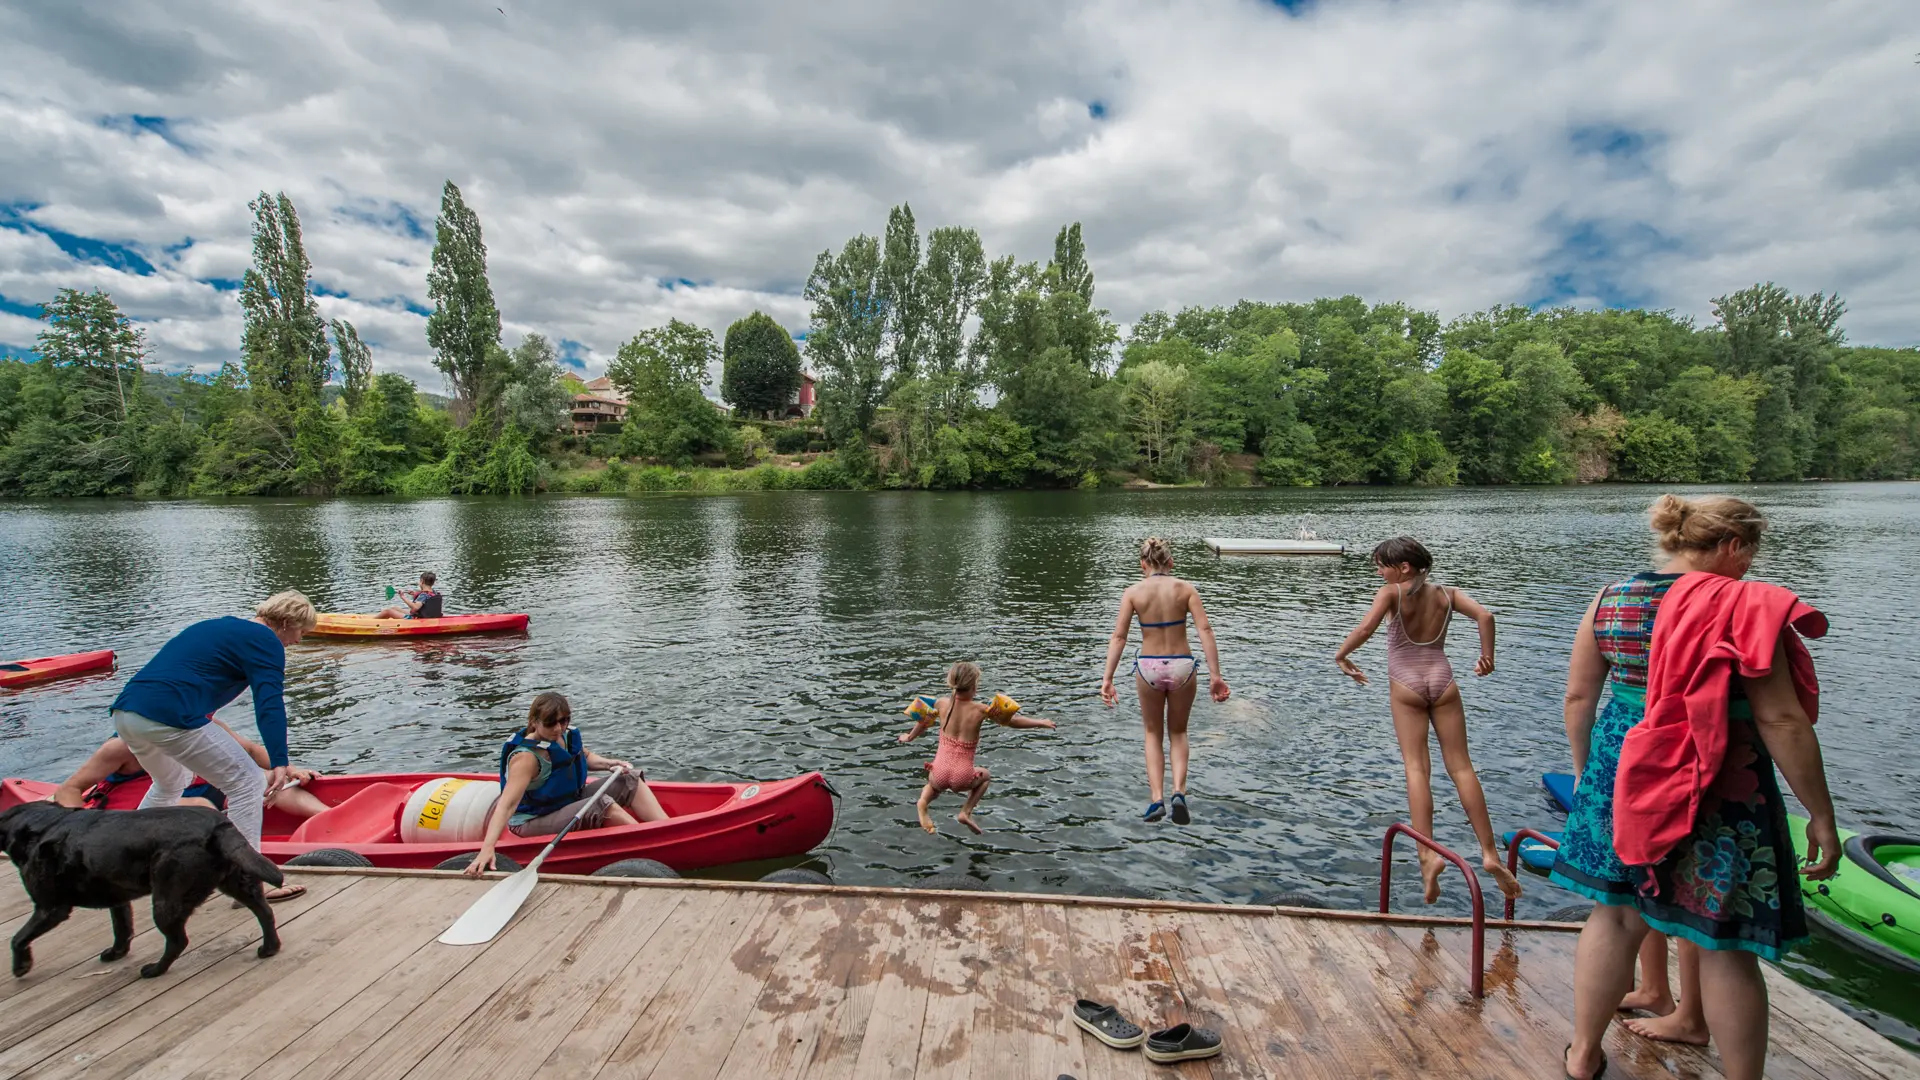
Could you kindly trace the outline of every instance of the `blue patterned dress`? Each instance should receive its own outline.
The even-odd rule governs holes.
[[[1581,774],[1550,880],[1601,904],[1635,906],[1651,928],[1710,949],[1742,949],[1774,961],[1808,934],[1797,878],[1796,858],[1772,761],[1753,722],[1750,709],[1736,683],[1729,711],[1730,734],[1726,758],[1713,784],[1702,795],[1692,834],[1655,867],[1628,867],[1619,860],[1613,846],[1614,783],[1624,736],[1644,717],[1647,670],[1655,612],[1678,574],[1642,573],[1603,589],[1595,610],[1594,627],[1599,648],[1609,664],[1608,699],[1591,732],[1587,765]]]

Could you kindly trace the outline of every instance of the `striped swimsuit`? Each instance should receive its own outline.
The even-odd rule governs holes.
[[[1428,706],[1434,705],[1455,681],[1454,673],[1444,650],[1447,629],[1452,617],[1452,593],[1444,587],[1436,586],[1447,599],[1447,613],[1437,636],[1426,642],[1414,641],[1406,631],[1398,602],[1388,628],[1387,661],[1389,679],[1421,697]]]

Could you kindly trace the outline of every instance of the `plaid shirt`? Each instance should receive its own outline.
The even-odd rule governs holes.
[[[1647,671],[1654,616],[1659,604],[1678,575],[1644,572],[1624,581],[1607,586],[1602,592],[1594,614],[1594,630],[1599,647],[1610,666],[1609,678],[1616,684],[1643,689],[1647,686]]]

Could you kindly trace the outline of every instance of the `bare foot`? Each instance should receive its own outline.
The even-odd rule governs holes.
[[[1438,856],[1422,849],[1421,868],[1424,884],[1424,903],[1429,904],[1435,903],[1441,895],[1440,878],[1446,866],[1445,862]]]
[[[1504,896],[1508,899],[1517,899],[1524,893],[1521,884],[1505,866],[1497,856],[1485,856],[1483,860],[1483,868],[1494,877]]]
[[[1624,1025],[1639,1035],[1651,1039],[1706,1047],[1709,1041],[1709,1033],[1703,1022],[1696,1017],[1689,1017],[1677,1009],[1671,1014],[1654,1018],[1634,1018],[1623,1020]]]
[[[918,810],[918,816],[919,822],[924,831],[930,834],[937,834],[937,827],[926,808],[921,806]]]
[[[1639,988],[1631,992],[1623,999],[1618,1007],[1620,1011],[1639,1011],[1651,1013],[1657,1016],[1665,1016],[1675,1011],[1676,1003],[1670,993],[1663,994]]]
[[[969,813],[963,811],[956,816],[957,821],[976,834],[982,834],[983,830],[973,819]]]

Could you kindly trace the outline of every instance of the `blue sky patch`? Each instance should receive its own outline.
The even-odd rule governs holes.
[[[425,242],[435,239],[435,233],[406,205],[394,201],[362,200],[353,204],[336,207],[334,213],[348,220],[368,225],[401,235],[413,240]]]
[[[0,204],[0,227],[24,233],[37,233],[48,238],[69,255],[79,260],[109,267],[140,276],[148,276],[155,272],[153,265],[133,246],[73,234],[41,225],[28,216],[39,208],[38,204],[27,202]]]
[[[1105,119],[1108,114],[1108,108],[1104,102],[1098,100],[1090,101],[1087,107],[1089,116],[1096,121]]]
[[[431,315],[433,310],[408,297],[402,296],[395,296],[386,299],[383,303],[388,305],[400,307],[412,314],[422,317],[427,317]]]
[[[1576,221],[1548,221],[1543,227],[1559,234],[1558,246],[1539,261],[1540,290],[1528,305],[1535,308],[1550,307],[1580,299],[1592,299],[1609,308],[1657,306],[1656,297],[1644,286],[1635,283],[1643,262],[1650,256],[1678,251],[1682,242],[1644,223],[1621,223],[1585,219]]]
[[[559,343],[558,358],[563,365],[579,370],[585,370],[587,365],[585,357],[590,350],[584,343],[570,339],[562,338]]]
[[[1312,6],[1315,0],[1266,0],[1273,6],[1281,9],[1292,15],[1299,15]]]
[[[35,320],[40,319],[42,314],[41,305],[36,302],[23,302],[0,294],[0,312],[4,312]]]
[[[242,286],[242,279],[214,278],[201,279],[201,282],[221,292],[237,292]]]
[[[156,135],[172,147],[190,155],[196,153],[195,149],[181,136],[170,119],[165,117],[134,114],[101,116],[99,123],[104,127],[136,137],[144,132]]]
[[[318,282],[311,282],[311,291],[315,296],[346,299],[350,297],[346,291],[331,288]]]

